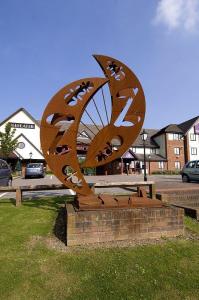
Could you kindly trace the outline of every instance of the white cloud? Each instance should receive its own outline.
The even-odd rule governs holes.
[[[154,22],[156,25],[161,23],[167,26],[169,30],[179,29],[183,29],[188,32],[194,32],[198,30],[199,28],[199,0],[160,0],[157,6],[156,13],[156,15],[154,19]]]

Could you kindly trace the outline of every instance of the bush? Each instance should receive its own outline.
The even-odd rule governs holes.
[[[160,171],[156,170],[158,171],[154,171],[150,174],[157,175],[180,175],[180,171],[178,170],[168,170]]]
[[[87,168],[83,168],[83,171],[84,175],[96,175],[96,168],[93,168],[89,167]]]
[[[51,175],[54,173],[50,170],[48,170],[47,169],[46,174]]]

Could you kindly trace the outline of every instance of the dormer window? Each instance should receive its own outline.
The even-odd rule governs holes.
[[[190,133],[190,141],[196,141],[196,134],[192,133]]]

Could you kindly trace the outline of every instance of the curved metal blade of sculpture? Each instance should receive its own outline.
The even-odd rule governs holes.
[[[63,183],[69,188],[81,195],[89,195],[93,193],[89,186],[86,182],[80,168],[87,167],[97,167],[108,163],[122,156],[132,145],[141,130],[144,121],[145,111],[145,99],[143,90],[139,81],[133,72],[125,65],[119,61],[110,57],[99,55],[93,55],[101,67],[106,77],[107,78],[86,78],[71,83],[62,88],[51,100],[44,111],[41,123],[41,144],[44,156],[50,168],[62,183]],[[108,82],[111,98],[111,116],[107,123],[94,137],[89,145],[85,161],[80,164],[77,157],[77,136],[82,115],[91,100],[98,90],[102,88]],[[113,147],[114,139],[119,142],[117,147]]]

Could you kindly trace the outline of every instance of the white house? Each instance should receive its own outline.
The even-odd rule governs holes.
[[[11,123],[11,126],[16,129],[14,137],[18,139],[18,145],[14,153],[21,161],[44,161],[44,158],[41,151],[40,140],[40,128],[39,123],[23,108],[21,108],[15,112],[3,121],[0,124],[0,132],[5,132],[5,127],[7,123]]]
[[[199,116],[197,116],[180,124],[178,126],[183,130],[185,138],[185,151],[186,161],[193,160],[198,160],[199,158]]]

